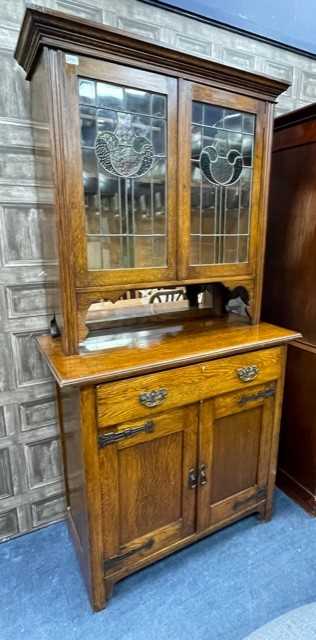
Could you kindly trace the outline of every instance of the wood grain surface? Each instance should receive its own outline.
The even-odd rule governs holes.
[[[59,339],[53,339],[48,336],[42,336],[38,338],[39,346],[48,363],[55,378],[60,386],[90,382],[108,381],[193,363],[271,346],[287,342],[298,338],[300,334],[296,332],[284,329],[265,323],[251,326],[246,324],[236,325],[220,321],[198,322],[192,322],[188,324],[179,324],[179,330],[177,334],[171,333],[170,337],[162,332],[160,336],[154,333],[151,340],[149,329],[147,344],[143,342],[128,349],[124,347],[111,349],[101,352],[81,355],[65,356]]]

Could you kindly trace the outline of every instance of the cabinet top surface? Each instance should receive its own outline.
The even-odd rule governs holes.
[[[274,130],[278,131],[281,129],[290,127],[310,121],[315,121],[316,117],[316,104],[315,102],[299,108],[281,115],[275,118],[274,125]]]
[[[266,323],[254,325],[218,320],[200,320],[186,323],[165,324],[160,327],[141,329],[126,332],[125,339],[130,338],[128,346],[110,346],[101,352],[97,352],[66,356],[63,353],[60,339],[53,339],[49,336],[41,336],[38,341],[41,350],[48,362],[50,368],[60,387],[71,385],[115,380],[153,372],[165,369],[196,363],[281,344],[299,338],[299,333]]]
[[[75,16],[37,6],[32,4],[26,10],[15,52],[15,58],[27,73],[27,78],[30,78],[35,67],[41,49],[45,46],[70,52],[98,57],[108,60],[114,59],[128,65],[154,69],[180,77],[189,76],[198,76],[212,81],[213,84],[226,84],[236,88],[240,93],[246,92],[253,93],[266,99],[274,101],[277,96],[289,87],[289,83],[260,74],[256,74],[232,67],[204,58],[171,49],[164,45],[149,41],[140,36]]]

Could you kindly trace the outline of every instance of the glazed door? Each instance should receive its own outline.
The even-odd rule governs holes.
[[[133,568],[144,560],[193,533],[195,526],[196,494],[196,480],[195,476],[197,449],[198,407],[194,405],[161,414],[148,420],[140,420],[103,432],[104,446],[100,451],[100,476],[105,534],[104,547],[106,556],[105,570],[109,575],[114,572]]]
[[[183,81],[180,85],[179,106],[180,110],[179,137],[182,145],[179,169],[179,198],[180,206],[179,239],[181,230],[181,241],[179,245],[179,277],[185,279],[211,278],[254,274],[258,236],[262,150],[263,142],[264,104],[257,100],[201,85]]]
[[[76,285],[80,287],[146,283],[174,279],[176,275],[176,154],[177,82],[172,78],[102,61],[64,55],[64,69],[68,128],[66,132],[68,148],[67,174],[71,192],[71,209],[75,256]]]
[[[268,384],[222,395],[202,403],[200,419],[200,461],[205,482],[200,483],[198,501],[198,530],[206,529],[211,526],[245,510],[262,499],[266,499],[270,459],[270,453],[274,414],[274,403],[275,383]]]

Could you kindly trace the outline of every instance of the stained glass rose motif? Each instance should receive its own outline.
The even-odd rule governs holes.
[[[107,172],[113,175],[125,178],[132,178],[145,175],[152,167],[154,159],[154,152],[152,144],[146,137],[136,135],[132,127],[132,115],[128,114],[118,114],[118,125],[114,133],[108,131],[98,134],[95,144],[96,155],[100,165]]]

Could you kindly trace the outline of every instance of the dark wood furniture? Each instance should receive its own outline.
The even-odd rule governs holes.
[[[259,322],[273,107],[276,96],[288,86],[283,82],[237,70],[175,51],[122,32],[62,14],[32,8],[27,10],[15,54],[32,84],[33,117],[49,135],[55,181],[61,304],[51,335],[40,338],[39,345],[57,381],[68,506],[68,519],[94,609],[103,609],[116,580],[248,514],[257,512],[265,520],[271,515],[287,342],[300,334]],[[186,299],[142,305],[140,290],[186,288]]]
[[[312,514],[316,515],[316,307],[315,283],[316,279],[315,243],[316,237],[316,105],[311,105],[277,118],[275,122],[270,203],[263,308],[263,319],[279,323],[286,327],[299,329],[304,336],[290,346],[289,352],[282,423],[278,475],[278,484]]]

